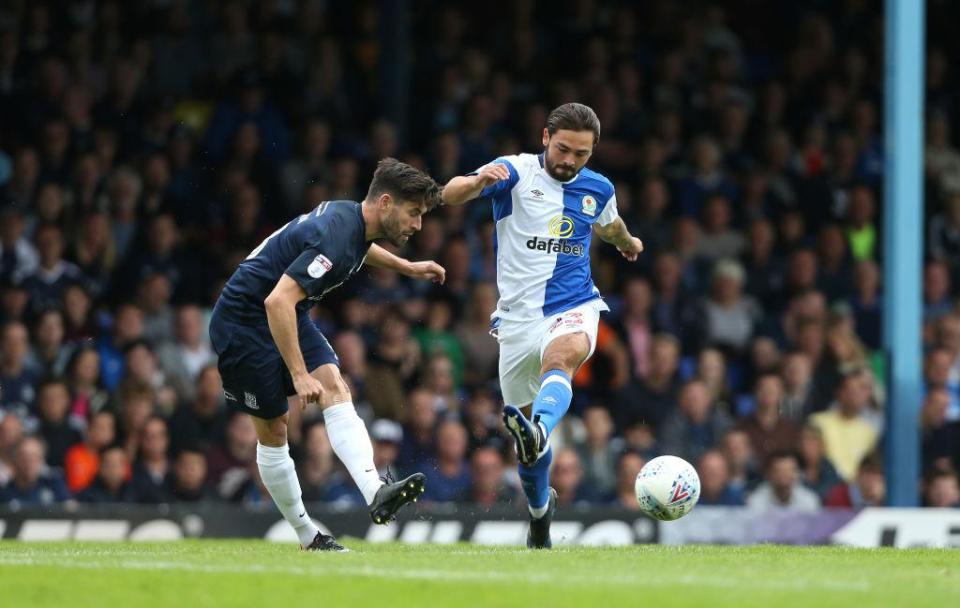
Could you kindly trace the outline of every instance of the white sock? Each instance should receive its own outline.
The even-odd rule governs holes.
[[[302,501],[302,491],[298,480],[294,463],[290,457],[288,445],[277,447],[266,446],[257,442],[257,463],[262,481],[280,511],[296,532],[303,546],[308,546],[313,540],[319,530],[309,517]]]
[[[352,402],[343,402],[324,409],[323,413],[327,434],[335,453],[345,466],[364,497],[367,504],[371,504],[378,489],[383,485],[373,461],[373,447],[363,421],[357,414]]]
[[[543,517],[547,513],[549,506],[549,500],[546,504],[539,508],[535,508],[528,506],[528,509],[531,515],[535,519],[539,519]]]

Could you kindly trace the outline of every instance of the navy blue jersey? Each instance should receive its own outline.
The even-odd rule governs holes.
[[[293,220],[266,238],[240,264],[223,289],[216,307],[218,312],[238,321],[247,322],[266,322],[264,301],[283,275],[287,274],[301,286],[307,294],[307,299],[297,305],[298,314],[304,313],[313,302],[341,284],[356,272],[362,264],[370,245],[366,238],[366,229],[359,203],[352,201],[328,201],[320,204],[316,209]]]

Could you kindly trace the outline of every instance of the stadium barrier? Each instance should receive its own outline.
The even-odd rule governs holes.
[[[864,547],[960,547],[960,509],[869,508],[860,511],[827,509],[813,514],[779,511],[757,512],[744,508],[703,506],[677,522],[657,522],[637,512],[618,509],[565,510],[553,524],[554,543],[590,546],[654,543],[669,544],[839,544]],[[27,541],[122,541],[167,541],[188,538],[261,538],[278,542],[296,542],[293,532],[274,510],[226,506],[151,505],[111,505],[48,508],[0,509],[0,538]],[[372,542],[439,543],[469,542],[482,545],[522,545],[526,534],[526,518],[512,509],[431,509],[423,506],[414,513],[388,526],[374,526],[364,510],[339,511],[314,507],[312,514],[320,527],[341,537],[355,537]]]

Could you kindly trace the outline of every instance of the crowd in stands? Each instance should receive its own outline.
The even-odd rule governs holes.
[[[545,116],[559,102],[578,100],[596,109],[604,129],[590,166],[614,181],[620,214],[647,249],[633,265],[596,238],[591,252],[596,283],[613,310],[602,319],[595,357],[577,373],[571,414],[554,435],[553,483],[562,505],[615,505],[637,510],[633,481],[646,460],[667,452],[695,462],[703,483],[700,504],[810,509],[883,505],[885,410],[882,294],[883,69],[880,2],[859,0],[770,3],[760,12],[742,2],[515,2],[482,6],[460,2],[411,2],[408,57],[388,57],[380,33],[385,24],[377,2],[12,0],[0,14],[0,505],[116,502],[270,502],[258,479],[253,421],[228,411],[205,326],[220,288],[248,252],[285,221],[327,199],[362,199],[377,159],[391,155],[426,169],[441,183],[504,154],[540,151]],[[483,200],[430,213],[402,255],[444,264],[448,281],[440,288],[369,268],[321,302],[310,314],[333,345],[371,435],[380,470],[427,472],[425,502],[523,505],[513,450],[501,430],[496,343],[487,333],[497,298],[491,205]],[[956,36],[947,29],[957,16],[947,3],[931,2],[926,71],[925,177],[923,471],[917,492],[924,506],[960,506],[960,163]],[[289,436],[306,500],[341,506],[363,505],[362,498],[334,456],[319,411],[293,409]],[[393,100],[382,89],[385,71],[404,75],[406,100]],[[394,101],[407,108],[401,125],[391,121]]]

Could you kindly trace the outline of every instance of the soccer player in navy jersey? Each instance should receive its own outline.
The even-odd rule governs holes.
[[[308,403],[319,403],[333,449],[363,494],[375,523],[387,524],[401,506],[415,500],[424,490],[424,474],[418,473],[396,482],[381,478],[375,467],[372,446],[365,425],[355,410],[349,389],[341,377],[337,355],[307,315],[313,303],[354,275],[363,264],[391,269],[410,277],[443,283],[446,271],[433,261],[409,262],[372,243],[383,238],[400,247],[421,227],[421,216],[440,202],[439,185],[425,173],[389,157],[379,162],[364,202],[327,201],[272,233],[241,262],[218,298],[210,323],[210,337],[218,358],[227,405],[253,417],[258,438],[257,465],[263,482],[284,517],[296,531],[304,550],[346,551],[332,536],[321,533],[306,512],[297,475],[287,445],[288,401],[305,409]]]
[[[554,109],[548,117],[542,140],[545,149],[539,154],[519,154],[498,158],[469,175],[453,177],[441,193],[445,204],[462,204],[479,197],[489,197],[493,204],[499,302],[492,316],[492,331],[500,345],[499,374],[504,403],[504,423],[514,438],[520,462],[519,473],[528,502],[531,521],[526,544],[532,548],[551,548],[550,525],[556,506],[556,492],[547,484],[552,455],[548,437],[568,409],[572,398],[571,377],[595,350],[600,312],[609,310],[592,281],[590,261],[591,236],[595,234],[616,247],[627,260],[635,261],[644,248],[639,238],[632,236],[617,211],[616,198],[611,180],[585,166],[600,138],[600,123],[593,109],[580,103],[566,103]]]

